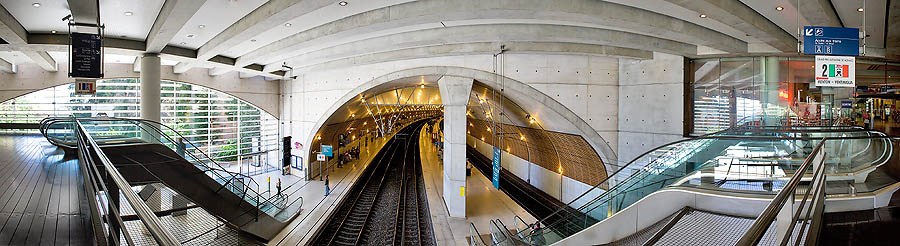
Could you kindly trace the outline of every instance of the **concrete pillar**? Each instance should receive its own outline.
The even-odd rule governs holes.
[[[441,97],[444,107],[444,124],[443,185],[443,195],[450,217],[465,217],[466,213],[465,209],[466,203],[465,195],[466,191],[466,117],[467,105],[473,82],[471,78],[449,77],[444,75],[438,82]]]
[[[779,84],[780,80],[779,73],[779,57],[764,57],[761,59],[762,67],[760,65],[762,77],[764,80],[761,86],[760,101],[761,99],[763,110],[762,114],[765,114],[765,109],[769,106],[780,106],[787,105],[779,100],[783,100],[779,96]],[[783,115],[770,115],[766,114],[764,118],[765,124],[767,126],[780,126],[780,120]]]
[[[141,70],[140,74],[141,90],[141,118],[158,122],[161,122],[161,85],[160,72],[161,68],[159,55],[155,54],[145,54],[141,59]]]

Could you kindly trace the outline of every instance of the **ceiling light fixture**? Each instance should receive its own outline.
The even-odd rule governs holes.
[[[55,30],[51,30],[51,34],[55,34],[58,32]]]
[[[254,39],[249,40],[252,42],[256,42],[258,40]]]
[[[285,23],[284,26],[286,27],[290,27],[293,25],[290,23]]]
[[[37,8],[41,6],[41,4],[37,2],[36,2],[31,5],[36,8]]]
[[[700,14],[699,17],[702,18],[707,18],[707,15],[705,14]]]
[[[181,45],[186,45],[186,42],[180,42]]]
[[[339,4],[340,6],[344,6],[348,5],[348,2],[344,1],[340,1]]]
[[[863,12],[864,10],[865,9],[861,7],[856,10],[859,12]]]
[[[128,16],[132,16],[134,13],[130,11],[127,11],[123,13],[125,14],[123,15]]]
[[[192,38],[196,35],[192,34],[187,34],[186,37],[188,38]]]
[[[201,25],[198,26],[198,28],[203,29],[207,26],[201,24]]]
[[[778,11],[783,11],[784,9],[784,7],[782,6],[777,6],[775,9]]]

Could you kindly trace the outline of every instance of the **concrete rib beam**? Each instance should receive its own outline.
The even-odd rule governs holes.
[[[237,64],[244,65],[256,62],[266,64],[310,51],[309,47],[327,45],[355,37],[369,37],[439,27],[444,23],[459,22],[466,24],[484,24],[491,20],[497,23],[514,23],[521,20],[547,21],[543,24],[569,23],[565,25],[592,27],[602,27],[659,37],[691,44],[708,46],[716,49],[734,53],[747,52],[747,42],[683,20],[634,7],[601,1],[579,0],[546,1],[536,0],[517,1],[513,4],[506,1],[486,1],[468,0],[463,2],[453,1],[427,0],[407,3],[369,11],[355,15],[301,32],[248,53],[238,59]]]
[[[809,0],[799,3],[802,5],[799,9],[801,14],[811,25],[820,26],[835,26],[839,27],[842,26],[841,22],[830,1],[830,0]],[[790,4],[797,4],[793,1],[786,1]]]
[[[146,39],[146,52],[151,53],[160,53],[187,21],[191,19],[194,15],[207,0],[167,0],[164,3],[153,25],[150,30]]]
[[[2,71],[8,73],[16,73],[16,68],[15,64],[13,64],[3,59],[0,59],[0,71]]]
[[[696,55],[697,47],[690,44],[631,33],[611,30],[570,26],[513,24],[511,25],[477,25],[430,29],[364,40],[331,47],[292,58],[288,63],[297,65],[331,61],[337,59],[375,53],[429,46],[476,43],[536,42],[549,43],[570,43],[619,47],[635,50],[656,51],[666,53],[690,56]],[[449,47],[432,49],[439,53],[454,52],[466,52],[466,49],[486,49],[490,47],[458,46]],[[562,47],[558,46],[557,49],[586,49],[586,46],[578,46]],[[646,56],[644,53],[637,56]],[[553,51],[547,47],[549,52]],[[530,47],[536,50],[541,49]]]
[[[783,52],[797,52],[797,41],[795,37],[778,26],[754,10],[738,0],[664,0],[695,12],[705,14],[710,19],[718,21],[724,24],[745,32],[753,37],[758,39]]]
[[[900,59],[900,0],[894,0],[890,1],[890,5],[888,10],[889,16],[885,17],[887,18],[886,33],[885,44],[887,56],[894,59]]]
[[[28,34],[26,30],[17,19],[8,12],[4,7],[0,6],[0,37],[10,45],[26,46],[28,43]],[[22,53],[45,70],[54,72],[58,70],[56,62],[45,50],[21,50]]]
[[[294,65],[295,72],[318,71],[349,66],[354,66],[404,60],[444,56],[454,56],[480,54],[493,54],[500,43],[482,42],[480,43],[448,44],[404,49],[346,57],[328,61],[315,61]],[[565,54],[575,54],[605,56],[633,59],[653,59],[653,52],[634,49],[600,45],[573,43],[529,42],[504,42],[506,53],[512,54],[517,53],[542,53]],[[281,63],[266,65],[265,71],[273,71],[281,69]]]

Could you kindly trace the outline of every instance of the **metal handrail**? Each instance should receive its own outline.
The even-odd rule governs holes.
[[[782,189],[757,218],[747,232],[742,236],[736,245],[754,245],[758,244],[785,204],[790,199],[795,199],[794,195],[798,185],[800,183],[804,173],[813,165],[821,165],[824,160],[824,154],[818,155],[825,143],[824,137],[797,170],[792,177]],[[817,172],[820,175],[824,176],[824,172]],[[816,168],[817,171],[821,171],[823,168]],[[817,158],[820,163],[814,163]],[[819,181],[824,183],[824,179]],[[795,223],[792,219],[791,224]],[[816,190],[821,187],[815,187]]]
[[[153,212],[134,191],[129,184],[106,156],[94,140],[83,126],[78,120],[73,118],[73,120],[77,129],[73,129],[83,136],[86,141],[95,152],[104,168],[109,176],[132,207],[137,215],[154,238],[158,244],[168,246],[181,245],[170,231],[164,229],[159,220]],[[82,139],[76,138],[80,141]]]
[[[485,246],[487,245],[484,241],[474,224],[474,223],[470,222],[469,230],[470,236],[470,246]]]

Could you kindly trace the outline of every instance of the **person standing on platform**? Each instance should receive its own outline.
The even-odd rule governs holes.
[[[276,195],[281,195],[282,187],[281,183],[281,179],[279,177],[277,180],[276,187],[277,191]]]
[[[328,180],[329,176],[327,174],[325,177],[325,196],[328,196],[330,194],[329,179]]]

